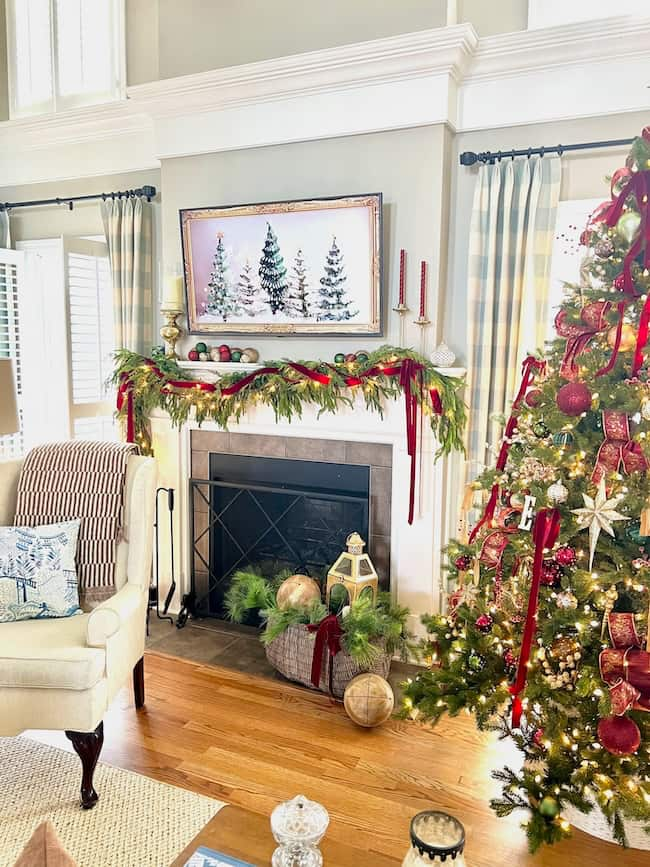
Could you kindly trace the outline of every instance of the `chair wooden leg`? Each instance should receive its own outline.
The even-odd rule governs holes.
[[[136,664],[133,670],[133,684],[135,704],[136,709],[140,709],[144,706],[145,702],[144,671],[144,657],[142,657]]]
[[[102,747],[104,738],[103,727],[103,722],[100,722],[94,732],[85,732],[65,731],[65,735],[72,743],[74,749],[81,759],[82,766],[81,805],[83,809],[91,809],[95,804],[99,797],[93,786],[93,775]]]

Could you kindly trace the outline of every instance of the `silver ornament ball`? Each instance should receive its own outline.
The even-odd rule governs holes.
[[[550,503],[554,505],[558,505],[564,503],[568,499],[569,491],[561,481],[556,481],[547,489],[547,496]]]

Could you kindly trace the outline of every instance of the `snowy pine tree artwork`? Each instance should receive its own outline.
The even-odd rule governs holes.
[[[345,198],[272,203],[181,211],[181,226],[187,289],[189,331],[194,334],[244,334],[249,333],[381,335],[380,276],[381,194]]]
[[[320,280],[320,296],[317,317],[318,321],[333,321],[340,322],[349,320],[358,315],[358,311],[351,309],[353,301],[347,299],[346,283],[347,279],[341,251],[336,242],[336,237],[333,237],[331,245],[327,255],[324,270],[324,275]]]

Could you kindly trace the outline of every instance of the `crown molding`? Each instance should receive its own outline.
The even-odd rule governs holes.
[[[60,113],[0,122],[0,186],[158,167],[165,158],[443,123],[457,131],[505,127],[648,109],[649,105],[647,47],[650,43],[650,18],[627,16],[479,39],[470,24],[454,25],[153,82],[127,88],[127,99]]]

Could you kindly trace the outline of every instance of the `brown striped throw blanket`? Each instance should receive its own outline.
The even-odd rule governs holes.
[[[100,442],[70,441],[39,446],[31,450],[26,456],[19,479],[15,526],[33,526],[73,519],[81,519],[76,561],[82,607],[92,607],[115,593],[116,548],[122,527],[124,491],[128,458],[137,453],[137,447],[131,444]]]

